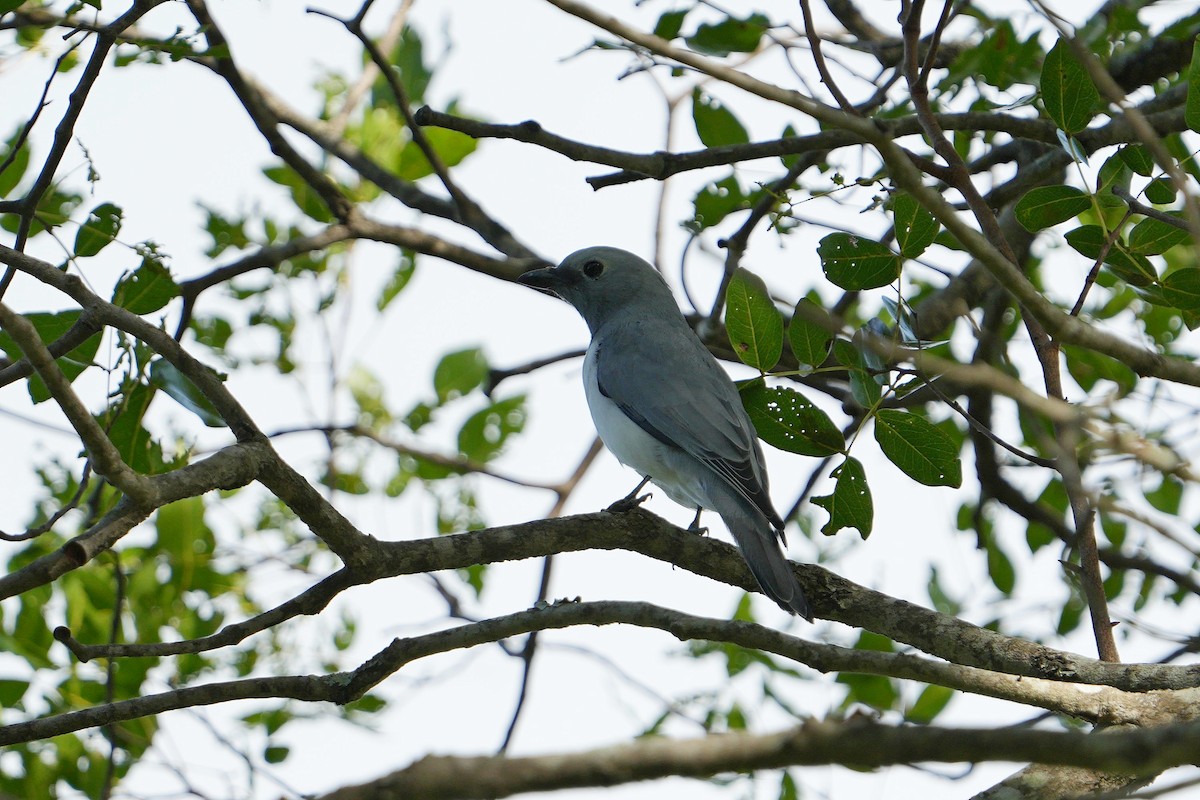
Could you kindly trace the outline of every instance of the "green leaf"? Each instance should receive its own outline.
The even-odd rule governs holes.
[[[81,311],[68,311],[59,313],[35,312],[23,315],[33,326],[42,342],[48,345],[57,340],[79,321]],[[70,351],[55,360],[67,380],[72,381],[92,364],[99,347],[101,337],[98,331]],[[40,403],[50,398],[49,390],[40,377],[35,374],[28,379],[27,387],[33,403]],[[24,354],[7,332],[0,331],[0,348],[13,362],[24,358]]]
[[[1131,253],[1145,255],[1158,255],[1164,253],[1171,248],[1184,242],[1190,237],[1187,230],[1169,224],[1161,220],[1152,218],[1146,218],[1133,227],[1129,234],[1128,246]]]
[[[744,363],[764,373],[773,368],[781,357],[783,338],[783,319],[770,297],[766,287],[762,280],[745,269],[738,268],[729,284],[726,297],[726,326],[729,340],[735,352]]]
[[[142,424],[145,414],[157,391],[144,384],[137,384],[122,397],[117,398],[107,410],[99,415],[98,422],[105,427],[125,462],[138,472],[144,474],[158,474],[166,471],[167,466],[164,460],[161,446],[156,442]]]
[[[1047,54],[1044,60],[1040,83],[1041,96],[1048,115],[1063,131],[1073,135],[1085,129],[1092,118],[1094,109],[1099,102],[1100,96],[1083,66],[1076,60],[1068,42],[1060,39]]]
[[[1005,595],[1011,595],[1015,587],[1015,570],[1010,559],[993,539],[987,542],[987,564],[989,576],[996,588]]]
[[[1131,285],[1141,287],[1148,286],[1157,281],[1158,275],[1154,266],[1145,256],[1131,253],[1118,237],[1109,248],[1104,258],[1104,263],[1119,277]],[[1066,233],[1065,239],[1071,247],[1084,256],[1093,260],[1099,258],[1108,236],[1105,230],[1099,225],[1085,225]]]
[[[748,208],[762,196],[762,190],[758,189],[746,194],[742,189],[735,174],[731,174],[719,181],[705,185],[693,199],[694,209],[694,221],[690,224],[699,230],[715,226],[731,213]]]
[[[1189,267],[1176,270],[1168,275],[1163,279],[1160,291],[1163,298],[1170,306],[1187,311],[1200,311],[1200,268]]]
[[[1015,207],[1015,214],[1018,221],[1023,227],[1032,232],[1044,229],[1068,220],[1087,210],[1091,205],[1088,195],[1074,187],[1063,185],[1034,188],[1024,195]]]
[[[195,385],[192,381],[171,363],[163,359],[158,359],[151,364],[149,373],[151,383],[159,387],[169,396],[185,408],[197,415],[206,426],[213,427],[226,427],[225,421],[210,401]]]
[[[27,169],[30,157],[30,150],[27,142],[22,145],[14,156],[12,151],[21,137],[22,129],[19,127],[6,142],[4,151],[0,155],[0,165],[12,156],[12,160],[0,175],[0,198],[5,198],[16,189]],[[15,0],[19,4],[22,0]]]
[[[936,685],[928,685],[922,692],[915,703],[905,712],[904,717],[906,722],[925,725],[931,723],[944,710],[955,694],[955,690],[947,687]]]
[[[286,760],[290,752],[290,748],[285,746],[267,746],[264,750],[264,762],[271,764],[276,764],[281,763]]]
[[[1193,131],[1200,132],[1200,37],[1194,41],[1191,61],[1188,70],[1188,88],[1185,105],[1184,120],[1188,128]]]
[[[94,256],[115,239],[121,228],[123,210],[112,203],[103,203],[92,210],[77,232],[74,248],[76,257]]]
[[[415,271],[416,261],[416,252],[402,249],[400,260],[388,281],[382,289],[376,303],[377,311],[384,311],[408,284]]]
[[[434,370],[433,383],[440,405],[467,394],[483,383],[489,373],[489,366],[480,348],[470,348],[444,355]]]
[[[837,682],[848,687],[849,691],[841,706],[844,710],[854,703],[861,703],[881,711],[892,710],[900,698],[899,692],[893,680],[884,676],[849,673],[839,673]],[[855,650],[883,652],[895,652],[895,645],[889,638],[867,631],[862,631],[854,646]]]
[[[845,451],[844,437],[825,412],[816,406],[799,392],[787,387],[766,387],[760,378],[742,385],[740,392],[742,401],[760,437],[769,444],[783,450],[803,455],[822,457]]]
[[[29,681],[16,679],[0,679],[0,708],[12,708],[18,705],[22,699],[29,686]]]
[[[494,403],[473,415],[463,425],[458,434],[458,449],[462,455],[474,461],[486,462],[500,453],[508,437],[523,430],[526,419],[525,395],[518,395]]]
[[[846,367],[848,371],[852,396],[857,403],[865,409],[873,408],[881,399],[881,387],[874,374],[868,369],[861,353],[852,343],[843,339],[835,339],[833,347],[833,354],[836,361]]]
[[[962,605],[950,596],[942,585],[936,565],[932,566],[929,581],[927,585],[928,594],[935,609],[941,613],[952,616],[957,616],[962,610]]]
[[[896,280],[900,273],[900,260],[891,250],[881,243],[864,237],[839,232],[827,235],[819,242],[818,251],[826,277],[838,287],[848,290],[864,290],[882,287]]]
[[[906,193],[899,193],[892,199],[892,208],[894,219],[895,238],[902,256],[909,259],[914,259],[921,255],[928,246],[933,243],[940,228],[939,224],[928,211],[923,208],[912,196]]]
[[[1147,198],[1151,203],[1158,205],[1166,205],[1174,202],[1177,193],[1173,182],[1168,178],[1163,177],[1154,179],[1147,184],[1144,191]]]
[[[756,12],[744,20],[730,17],[715,25],[701,24],[695,34],[684,39],[689,47],[696,51],[707,55],[723,57],[733,52],[752,52],[757,49],[760,39],[770,24],[767,17]]]
[[[953,440],[944,432],[924,418],[909,412],[891,409],[880,409],[875,416],[874,435],[885,455],[907,475],[925,485],[959,487],[962,481],[961,462]]]
[[[848,456],[843,463],[832,471],[831,476],[836,479],[834,490],[830,495],[812,498],[812,503],[826,509],[830,516],[829,521],[822,527],[821,532],[826,535],[832,535],[844,528],[856,528],[864,540],[871,534],[873,520],[873,505],[870,492],[862,465],[858,460]]]
[[[1102,379],[1111,381],[1119,387],[1121,396],[1125,396],[1132,392],[1138,380],[1137,374],[1122,362],[1086,348],[1081,348],[1069,345],[1062,345],[1063,354],[1068,371],[1084,391],[1091,392],[1097,382]]]
[[[427,127],[423,129],[426,138],[445,167],[449,168],[457,165],[477,149],[477,140],[460,132],[442,128]],[[413,141],[408,141],[401,150],[396,170],[400,178],[410,181],[415,181],[432,174],[434,170],[427,159],[423,150]]]
[[[309,186],[297,172],[284,163],[274,167],[263,168],[263,173],[268,179],[288,189],[295,204],[301,212],[318,222],[327,224],[334,221],[333,216],[318,193]]]
[[[705,147],[716,147],[749,143],[749,134],[734,114],[718,101],[696,88],[692,95],[692,113],[696,132]]]
[[[1118,150],[1118,154],[1132,171],[1144,177],[1150,177],[1156,165],[1144,145],[1125,145]]]
[[[133,273],[119,282],[114,291],[112,302],[135,314],[146,314],[159,310],[179,294],[179,289],[165,265],[157,259],[148,256],[143,258],[142,263]]]
[[[680,33],[684,19],[691,9],[681,9],[667,12],[660,15],[653,31],[653,35],[669,41],[678,37]]]
[[[788,339],[795,358],[802,365],[807,365],[814,368],[819,367],[825,360],[828,355],[833,336],[828,330],[810,321],[811,317],[823,314],[815,302],[807,298],[803,298],[798,303],[787,330]]]
[[[414,108],[424,103],[426,89],[434,74],[426,65],[423,58],[423,44],[416,29],[406,24],[389,60],[397,73],[410,105]],[[376,81],[372,90],[372,105],[394,105],[396,101],[382,74]]]

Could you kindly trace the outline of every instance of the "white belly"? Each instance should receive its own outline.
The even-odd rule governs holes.
[[[589,347],[583,364],[583,378],[586,398],[597,432],[605,445],[621,463],[632,468],[657,485],[675,502],[690,508],[712,507],[705,499],[705,493],[697,478],[701,465],[681,450],[664,444],[633,421],[611,400],[600,391],[596,375],[595,352],[593,347]]]

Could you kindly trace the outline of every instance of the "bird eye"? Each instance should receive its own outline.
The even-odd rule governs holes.
[[[583,273],[589,278],[595,279],[599,277],[604,270],[604,264],[598,260],[593,259],[586,262],[583,267]]]

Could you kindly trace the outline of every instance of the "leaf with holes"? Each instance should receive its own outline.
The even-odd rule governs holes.
[[[740,391],[741,399],[760,437],[770,445],[786,451],[808,456],[823,457],[844,451],[845,446],[844,437],[825,412],[816,406],[798,391],[787,387],[766,387],[760,378],[744,384]]]
[[[731,111],[716,99],[709,96],[697,87],[692,93],[692,106],[693,120],[698,137],[706,147],[717,147],[736,144],[744,144],[749,142],[749,136],[745,128]]]
[[[76,257],[87,257],[96,255],[116,238],[121,228],[123,212],[121,208],[111,203],[103,203],[92,210],[77,232],[74,248]]]
[[[867,238],[839,232],[828,235],[819,242],[818,251],[826,277],[838,287],[848,290],[864,290],[882,287],[896,280],[900,273],[900,259],[887,247],[881,243]]]
[[[147,314],[162,309],[171,300],[179,295],[179,289],[165,265],[158,259],[146,256],[139,267],[130,275],[118,282],[111,302],[135,314]]]
[[[906,193],[899,193],[892,199],[892,208],[894,220],[895,239],[903,257],[910,259],[914,259],[921,255],[928,246],[933,243],[940,228],[939,224],[928,211],[921,206],[912,196]]]
[[[862,465],[858,460],[848,456],[841,465],[834,469],[830,476],[836,479],[834,490],[830,495],[812,498],[812,503],[826,509],[830,516],[829,521],[822,527],[821,532],[826,535],[832,535],[844,528],[856,528],[864,540],[870,535],[873,523],[873,503]]]
[[[740,267],[734,274],[727,291],[726,326],[729,340],[735,352],[744,363],[765,373],[775,366],[782,354],[783,330],[783,319],[770,297],[763,280]]]
[[[925,485],[959,487],[962,481],[961,464],[957,449],[949,436],[924,418],[909,412],[891,409],[881,409],[876,414],[874,430],[875,437],[885,455],[908,476]]]

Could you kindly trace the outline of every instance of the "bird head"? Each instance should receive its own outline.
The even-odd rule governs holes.
[[[518,282],[558,296],[577,309],[593,333],[603,324],[630,307],[644,308],[647,313],[678,313],[676,302],[661,275],[648,263],[634,254],[613,247],[589,247],[568,255],[557,267],[539,269],[525,273],[518,278]]]

